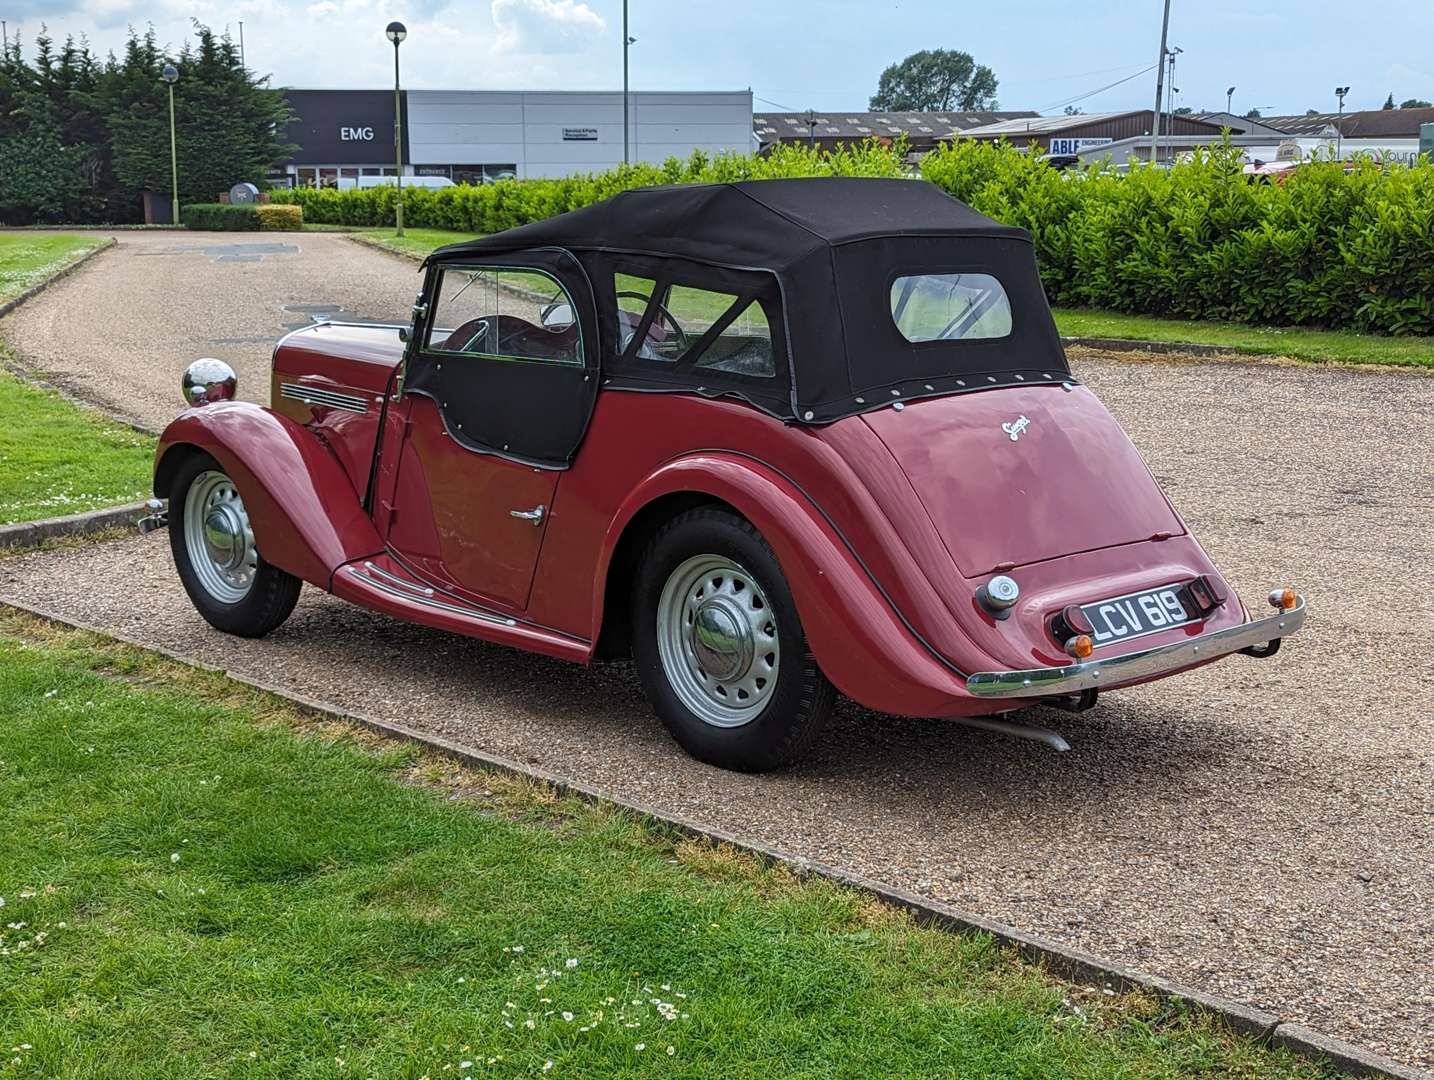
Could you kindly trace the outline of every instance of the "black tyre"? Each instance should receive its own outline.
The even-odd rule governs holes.
[[[831,710],[836,693],[810,652],[791,593],[773,553],[753,525],[728,510],[703,506],[672,519],[653,536],[639,569],[633,605],[633,654],[644,691],[670,733],[695,758],[717,766],[747,772],[766,771],[796,762],[812,746]]]
[[[197,611],[216,629],[242,637],[261,637],[279,626],[294,609],[303,582],[268,563],[258,554],[250,521],[236,487],[213,457],[197,453],[183,463],[172,480],[169,496],[169,533],[173,557],[182,583]]]

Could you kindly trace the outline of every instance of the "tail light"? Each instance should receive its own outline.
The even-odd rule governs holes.
[[[1227,601],[1227,595],[1211,575],[1202,575],[1186,583],[1181,590],[1182,597],[1188,607],[1198,612],[1203,619]]]
[[[1078,605],[1069,605],[1051,618],[1049,630],[1053,638],[1065,647],[1071,640],[1083,636],[1089,638],[1096,632],[1089,619]]]

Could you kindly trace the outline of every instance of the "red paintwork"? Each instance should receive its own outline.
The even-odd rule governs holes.
[[[327,590],[333,572],[344,563],[383,551],[383,543],[334,456],[308,430],[270,410],[243,402],[226,402],[186,410],[166,428],[156,452],[156,495],[168,497],[168,481],[184,448],[198,448],[216,459],[239,489],[254,529],[258,551],[268,562]]]
[[[918,402],[901,411],[881,410],[861,417],[895,458],[962,572],[972,577],[1076,552],[1182,533],[1184,529],[1128,437],[1087,387],[1033,386]],[[1021,416],[1030,421],[1013,443],[1003,424],[1013,424]]]
[[[602,391],[582,447],[569,471],[546,471],[458,448],[446,435],[433,403],[417,394],[389,403],[381,434],[376,413],[363,424],[293,402],[282,402],[283,418],[256,406],[226,405],[191,411],[170,427],[160,452],[185,441],[208,449],[228,467],[249,506],[265,558],[356,603],[428,625],[574,660],[590,659],[603,621],[610,564],[632,518],[658,498],[693,493],[724,501],[748,518],[770,543],[791,586],[815,656],[841,691],[879,711],[928,716],[975,715],[1030,703],[971,698],[962,673],[1066,663],[1046,624],[1061,607],[1217,572],[1171,508],[1127,438],[1089,390],[1048,384],[1012,387],[906,404],[817,427],[787,425],[739,402],[688,395]],[[276,352],[275,382],[296,381],[345,393],[386,396],[401,349],[395,331],[328,326],[293,334]],[[975,589],[998,567],[1017,566],[1023,596],[1009,619],[997,622],[975,602]],[[373,586],[365,560],[436,591],[449,608],[440,611]],[[1148,647],[1245,621],[1234,599],[1203,624],[1150,635],[1109,654]],[[549,511],[539,528],[508,513],[541,505]],[[1000,427],[1023,414],[1031,422],[1015,442]],[[361,506],[371,470],[365,457],[375,458],[370,511]]]

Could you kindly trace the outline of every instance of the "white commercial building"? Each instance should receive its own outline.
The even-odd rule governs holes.
[[[448,177],[456,182],[480,183],[507,177],[558,177],[613,168],[624,161],[623,95],[619,92],[413,90],[402,93],[404,174]],[[286,130],[286,139],[300,148],[282,170],[294,183],[327,187],[365,175],[392,174],[395,168],[392,92],[360,90],[290,90],[285,92],[297,118]],[[754,151],[751,90],[728,92],[631,92],[627,120],[628,157],[631,161],[659,163],[670,157],[686,158],[696,149],[708,153]]]

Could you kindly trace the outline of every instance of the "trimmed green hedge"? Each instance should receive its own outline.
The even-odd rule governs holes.
[[[304,221],[302,207],[290,204],[278,205],[270,203],[260,203],[255,206],[258,222],[258,228],[262,231],[296,231],[302,229]]]
[[[1149,315],[1333,327],[1392,334],[1434,334],[1434,168],[1427,161],[1413,167],[1361,164],[1349,172],[1334,162],[1308,163],[1280,184],[1252,184],[1241,174],[1237,150],[1220,146],[1167,169],[1056,171],[1033,155],[1007,145],[959,140],[924,157],[921,174],[988,216],[1029,229],[1036,242],[1046,291],[1054,303]],[[901,147],[869,143],[828,153],[787,145],[768,156],[695,154],[685,161],[626,166],[600,174],[429,190],[404,188],[405,219],[409,225],[487,234],[589,204],[628,188],[649,185],[817,175],[908,176]],[[396,190],[382,187],[348,191],[303,189],[273,192],[273,201],[301,205],[307,222],[379,227],[393,222]]]
[[[230,204],[214,203],[210,204],[191,204],[181,207],[180,222],[189,229],[212,231],[257,231],[260,227],[260,219],[255,204]]]

